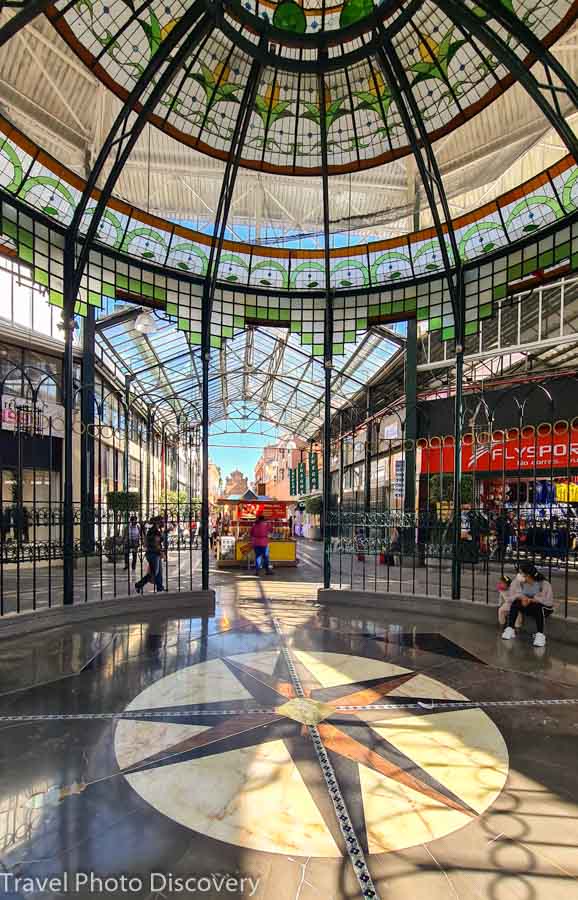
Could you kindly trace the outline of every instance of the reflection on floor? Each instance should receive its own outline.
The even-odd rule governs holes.
[[[553,646],[539,656],[524,640],[505,647],[493,629],[396,614],[392,617],[320,609],[310,602],[268,599],[266,585],[253,586],[253,596],[230,603],[224,591],[214,620],[134,615],[130,624],[111,621],[98,633],[85,626],[0,644],[0,897],[116,897],[124,894],[148,900],[176,897],[339,898],[538,898],[570,898],[577,895],[577,705],[543,702],[578,697],[578,666],[570,653]]]

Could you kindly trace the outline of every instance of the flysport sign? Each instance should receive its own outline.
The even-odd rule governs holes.
[[[462,448],[462,474],[471,472],[536,471],[544,472],[553,469],[578,468],[578,430],[573,429],[563,434],[527,434],[501,438],[482,443],[463,443]],[[421,449],[421,474],[452,473],[454,468],[454,446],[446,444],[438,447],[427,446]]]

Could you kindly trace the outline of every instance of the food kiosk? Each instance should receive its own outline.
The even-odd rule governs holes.
[[[269,550],[270,560],[274,567],[297,566],[296,543],[291,534],[287,511],[287,503],[265,496],[256,495],[253,491],[248,491],[241,496],[220,497],[216,504],[217,508],[218,534],[215,548],[218,567],[249,566],[253,558],[250,535],[251,527],[259,516],[263,515],[270,526],[270,537]]]

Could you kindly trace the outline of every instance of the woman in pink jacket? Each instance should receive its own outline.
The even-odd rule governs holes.
[[[259,515],[252,527],[250,533],[251,541],[255,554],[255,565],[257,574],[260,571],[266,572],[268,568],[269,525],[266,523],[263,515]]]

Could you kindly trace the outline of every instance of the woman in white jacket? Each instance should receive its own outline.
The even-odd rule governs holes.
[[[515,624],[518,614],[534,618],[536,625],[536,633],[534,639],[534,646],[543,647],[546,642],[544,630],[546,618],[550,616],[554,610],[554,599],[551,585],[532,563],[525,563],[520,566],[519,572],[512,582],[508,590],[509,599],[512,600],[506,626],[502,635],[503,640],[510,640],[516,637]]]

